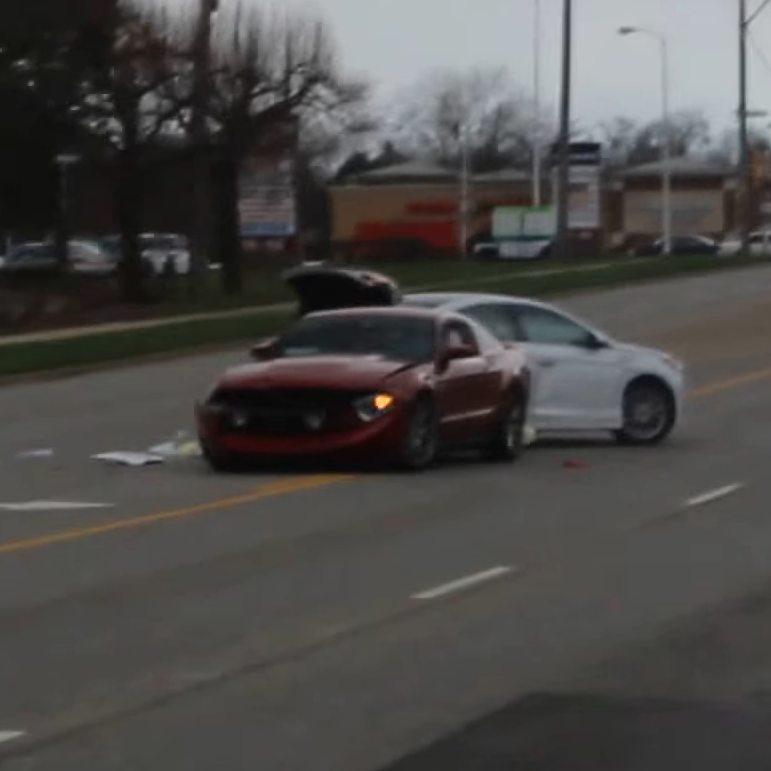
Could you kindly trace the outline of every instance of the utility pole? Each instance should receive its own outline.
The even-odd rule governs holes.
[[[459,129],[459,133],[461,154],[461,172],[460,209],[459,248],[462,260],[468,258],[468,244],[470,197],[469,185],[470,165],[467,129],[466,124],[462,124]]]
[[[660,35],[659,40],[660,46],[661,68],[662,124],[662,184],[663,252],[665,256],[670,256],[672,249],[672,230],[673,226],[672,205],[672,172],[671,167],[672,157],[672,138],[670,114],[670,100],[669,91],[670,87],[668,42],[666,36]]]
[[[739,0],[739,104],[738,108],[739,134],[739,176],[737,188],[737,208],[739,231],[741,239],[741,250],[743,254],[748,253],[749,247],[750,213],[750,168],[748,127],[747,92],[747,34],[749,21],[747,15],[747,0]]]
[[[540,78],[540,0],[534,0],[534,18],[533,41],[534,48],[533,71],[533,86],[534,112],[532,174],[532,204],[539,207],[542,201],[541,180],[542,173],[541,154],[540,93],[541,89]]]
[[[660,57],[661,101],[662,105],[661,128],[661,151],[662,207],[661,211],[662,219],[663,254],[667,256],[671,254],[672,234],[672,187],[671,154],[670,87],[668,40],[666,36],[658,31],[645,28],[629,26],[619,27],[619,34],[626,35],[642,33],[655,39],[659,43]]]
[[[59,173],[59,186],[58,219],[55,235],[55,248],[57,265],[62,271],[66,270],[69,263],[70,217],[70,170],[80,159],[78,155],[63,153],[58,155],[55,159]]]
[[[564,258],[569,256],[569,184],[571,83],[572,29],[572,0],[563,0],[562,76],[561,80],[560,125],[558,148],[557,215],[557,255]]]
[[[191,294],[196,295],[200,293],[201,287],[208,270],[211,224],[211,202],[210,189],[211,167],[209,153],[209,138],[207,124],[211,67],[211,43],[212,17],[218,8],[219,0],[200,0],[193,44],[193,85],[191,99],[191,113],[190,136],[193,146],[195,171],[193,204],[194,208],[190,274],[191,281],[190,286]]]

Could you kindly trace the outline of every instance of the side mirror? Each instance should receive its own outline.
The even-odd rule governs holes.
[[[278,338],[274,337],[270,337],[260,341],[250,348],[250,354],[252,358],[258,361],[264,361],[268,360],[274,356],[276,343]]]
[[[595,351],[598,350],[606,349],[611,346],[608,341],[594,334],[590,333],[587,337],[584,345],[587,349]]]

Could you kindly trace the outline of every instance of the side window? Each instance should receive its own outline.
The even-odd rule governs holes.
[[[514,306],[495,304],[483,304],[462,309],[463,314],[469,316],[481,324],[497,338],[504,342],[512,342],[523,339],[518,319],[518,309]]]
[[[589,331],[582,326],[560,315],[546,310],[535,308],[523,308],[520,314],[520,321],[525,341],[537,344],[556,345],[581,345],[585,343],[589,335]]]
[[[442,331],[442,344],[445,349],[450,347],[459,346],[467,346],[472,348],[478,352],[479,348],[476,338],[471,328],[467,325],[459,321],[450,321],[445,324]]]

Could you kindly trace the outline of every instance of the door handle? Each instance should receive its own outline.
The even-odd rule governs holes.
[[[556,364],[556,360],[548,358],[543,358],[535,360],[540,367],[547,368],[552,367]]]

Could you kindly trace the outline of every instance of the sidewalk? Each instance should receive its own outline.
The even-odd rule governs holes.
[[[162,317],[140,321],[104,323],[90,326],[72,327],[0,337],[0,347],[10,345],[70,339],[80,337],[154,328],[188,322],[244,317],[284,312],[292,309],[295,303],[280,303],[276,304],[238,308],[230,310]],[[414,292],[437,291],[496,283],[502,280],[512,280],[518,276],[527,277],[541,277],[569,272],[588,272],[599,271],[614,267],[616,263],[600,263],[572,268],[565,268],[523,271],[519,274],[510,272],[488,275],[478,278],[409,287],[405,287],[406,291]]]

